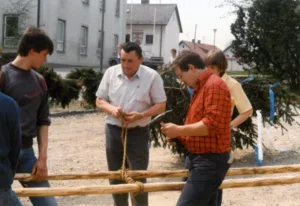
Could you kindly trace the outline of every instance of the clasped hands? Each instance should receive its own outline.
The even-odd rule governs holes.
[[[134,112],[125,112],[121,109],[123,108],[118,107],[114,107],[111,112],[110,115],[117,119],[123,118],[123,119],[127,125],[128,124],[134,122],[143,118],[145,116],[142,113],[133,111]]]

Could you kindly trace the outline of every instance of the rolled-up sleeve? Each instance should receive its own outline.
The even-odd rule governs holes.
[[[159,103],[166,102],[167,99],[166,94],[164,89],[164,85],[163,80],[159,74],[157,72],[154,76],[154,79],[151,88],[150,93],[151,99],[153,104],[157,104]]]
[[[96,93],[96,97],[103,99],[108,100],[109,84],[109,70],[106,70],[103,76],[97,91]]]
[[[231,116],[231,102],[230,93],[229,91],[222,88],[218,85],[212,85],[211,87],[207,89],[206,94],[205,100],[204,105],[205,103],[204,117],[201,121],[207,126],[209,135],[211,136],[222,133],[221,129],[222,131],[223,129],[225,133],[230,128]]]
[[[46,83],[44,79],[42,79],[44,88],[43,94],[42,101],[39,107],[37,115],[37,126],[41,126],[45,125],[49,126],[51,124],[50,115],[48,99],[49,93],[48,94],[48,89]]]
[[[240,83],[236,83],[231,89],[230,91],[233,98],[235,102],[235,105],[238,110],[239,114],[241,114],[250,110],[251,108],[252,110],[252,106]]]

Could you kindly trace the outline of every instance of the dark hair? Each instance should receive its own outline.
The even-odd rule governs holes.
[[[171,52],[175,52],[176,54],[177,51],[174,47],[173,49],[172,47]]]
[[[142,57],[143,57],[142,51],[141,47],[137,44],[133,42],[127,42],[123,44],[122,43],[121,49],[122,49],[127,53],[132,52],[130,51],[135,51],[136,54],[139,59]]]
[[[195,68],[200,69],[204,69],[205,67],[205,65],[199,54],[196,53],[188,50],[184,50],[180,52],[178,56],[174,61],[172,65],[174,66],[178,66],[182,71],[188,71],[189,69],[188,65],[190,64],[194,66]]]
[[[26,29],[19,42],[18,50],[18,54],[21,56],[27,56],[30,50],[32,49],[36,52],[40,53],[42,51],[47,49],[48,53],[51,55],[53,52],[54,47],[52,41],[44,31],[38,28],[31,26]]]
[[[224,54],[221,50],[217,49],[211,49],[207,54],[207,55],[204,60],[206,66],[216,66],[220,72],[220,73],[221,78],[224,74],[227,68],[228,63],[226,58]]]

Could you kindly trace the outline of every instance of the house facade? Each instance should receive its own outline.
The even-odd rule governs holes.
[[[4,23],[0,25],[1,32],[0,35],[0,45],[2,45],[2,52],[16,52],[18,36],[16,29],[21,33],[29,25],[38,26],[46,31],[54,43],[54,50],[53,55],[49,56],[47,64],[63,75],[76,67],[85,67],[105,70],[108,65],[108,59],[116,53],[117,44],[125,41],[126,29],[126,1],[124,0],[36,0],[1,0],[5,2],[0,9],[0,21]],[[24,10],[29,11],[24,14]],[[23,8],[27,5],[26,9]]]
[[[178,8],[176,4],[150,4],[148,0],[140,2],[142,4],[127,4],[127,18],[126,37],[126,41],[132,41],[138,43],[142,47],[143,51],[151,52],[155,56],[164,58],[164,62],[168,63],[169,58],[171,55],[171,49],[174,48],[178,51],[179,34],[183,32],[179,13]]]
[[[246,65],[242,65],[238,63],[238,58],[234,56],[233,52],[232,51],[232,46],[230,45],[224,50],[223,51],[223,52],[226,57],[228,62],[228,66],[227,70],[230,71],[244,71],[243,67],[244,68],[250,68]]]
[[[213,49],[219,49],[213,45],[208,44],[204,44],[199,41],[195,42],[194,39],[192,42],[188,41],[181,41],[179,44],[179,52],[183,50],[188,50],[193,51],[197,53],[202,57],[200,58],[204,58],[209,51]]]

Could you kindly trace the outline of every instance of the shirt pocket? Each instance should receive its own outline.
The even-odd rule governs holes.
[[[151,100],[149,91],[139,91],[137,90],[134,95],[134,100],[138,103],[147,104],[151,104]]]
[[[109,102],[114,102],[118,101],[120,96],[121,96],[124,91],[123,92],[123,87],[121,83],[113,82],[111,82],[113,83],[109,85],[108,96]]]

